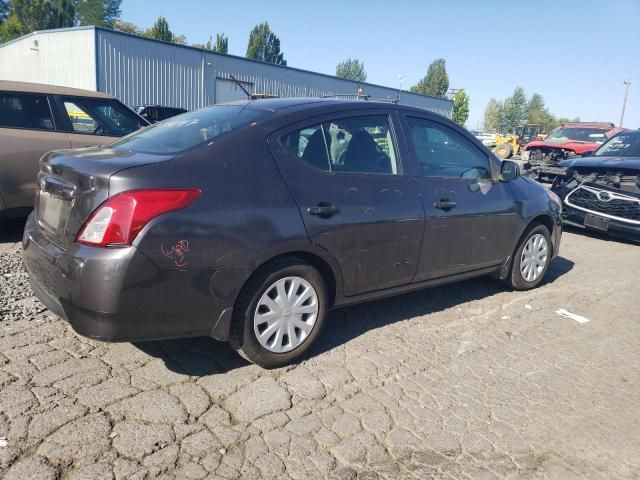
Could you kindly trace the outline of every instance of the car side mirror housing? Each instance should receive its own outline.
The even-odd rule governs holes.
[[[514,180],[520,177],[520,168],[518,163],[511,161],[507,160],[503,160],[501,167],[501,180],[505,182]]]
[[[586,151],[581,154],[581,157],[588,157],[592,156],[594,152],[592,151]]]

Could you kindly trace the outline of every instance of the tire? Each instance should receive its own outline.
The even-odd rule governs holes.
[[[552,256],[552,246],[550,232],[544,225],[536,224],[528,229],[522,238],[515,251],[510,271],[505,281],[508,286],[514,289],[523,291],[532,289],[538,286],[542,281],[548,269]],[[527,279],[523,273],[523,261],[525,261],[525,248],[530,251],[528,247],[533,246],[529,243],[534,237],[539,240],[540,236],[544,239],[544,243],[546,247],[546,254],[543,267],[539,270],[535,267],[540,264],[536,261],[529,263],[532,266],[527,270],[525,265],[524,271],[531,276]],[[533,241],[535,258],[540,259],[540,250],[536,251],[535,240]],[[530,272],[534,272],[535,276]],[[538,245],[542,244],[541,241]]]
[[[259,269],[243,288],[234,307],[230,344],[239,354],[251,362],[268,369],[288,365],[301,356],[310,348],[322,330],[327,313],[327,290],[321,274],[313,267],[302,260],[294,258],[284,258],[272,262]],[[280,309],[280,302],[288,302],[289,293],[293,299],[298,298],[302,300],[305,294],[314,295],[315,300],[306,299],[300,305]],[[267,322],[255,324],[254,319],[259,315],[264,315],[271,323]],[[311,313],[299,314],[293,309],[308,309]],[[304,327],[300,322],[311,325],[307,332],[297,326]],[[297,284],[300,296],[296,298],[296,292],[291,293]],[[266,302],[281,310],[267,308]],[[281,295],[278,286],[282,287],[287,295]],[[258,332],[263,332],[262,343],[258,336]],[[288,332],[292,332],[293,341],[289,336]],[[266,295],[273,301],[267,300]],[[284,326],[279,328],[275,324]],[[274,333],[269,330],[275,328]],[[313,290],[310,294],[309,287]]]
[[[510,144],[506,143],[502,143],[502,144],[497,145],[494,150],[497,155],[502,159],[506,159],[510,157],[512,153],[512,149]]]

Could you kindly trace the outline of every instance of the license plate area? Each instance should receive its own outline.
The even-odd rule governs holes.
[[[50,232],[56,234],[61,233],[65,228],[68,216],[70,204],[69,200],[62,199],[47,192],[39,192],[38,216],[38,220],[41,226]]]
[[[585,226],[604,231],[608,230],[609,223],[609,219],[607,218],[588,213],[586,213],[584,218],[584,222],[583,222]]]

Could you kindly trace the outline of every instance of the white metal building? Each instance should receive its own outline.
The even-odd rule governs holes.
[[[359,85],[372,98],[398,99],[398,89],[347,80],[328,75],[256,61],[236,56],[216,53],[197,48],[149,39],[113,30],[90,26],[36,32],[0,45],[0,79],[50,84],[105,92],[115,96],[128,105],[158,104],[193,109],[212,104],[247,98],[244,93],[230,77],[235,77],[249,92],[276,95],[282,97],[312,97],[341,94],[356,94]],[[403,91],[399,95],[399,102],[433,111],[447,116],[451,115],[452,101]]]

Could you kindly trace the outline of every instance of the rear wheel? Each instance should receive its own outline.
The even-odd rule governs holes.
[[[510,144],[506,143],[502,143],[502,144],[497,145],[494,150],[497,155],[501,158],[506,159],[510,157],[512,153],[512,149]]]
[[[548,268],[552,255],[552,247],[550,233],[548,229],[542,225],[536,225],[525,234],[517,248],[512,262],[510,274],[505,280],[508,285],[517,290],[528,290],[534,288],[540,284]]]
[[[276,261],[262,268],[245,286],[234,309],[233,329],[230,342],[237,352],[248,360],[265,368],[274,368],[289,364],[308,350],[321,331],[326,314],[327,302],[326,289],[321,275],[314,267],[297,259],[290,258]]]

